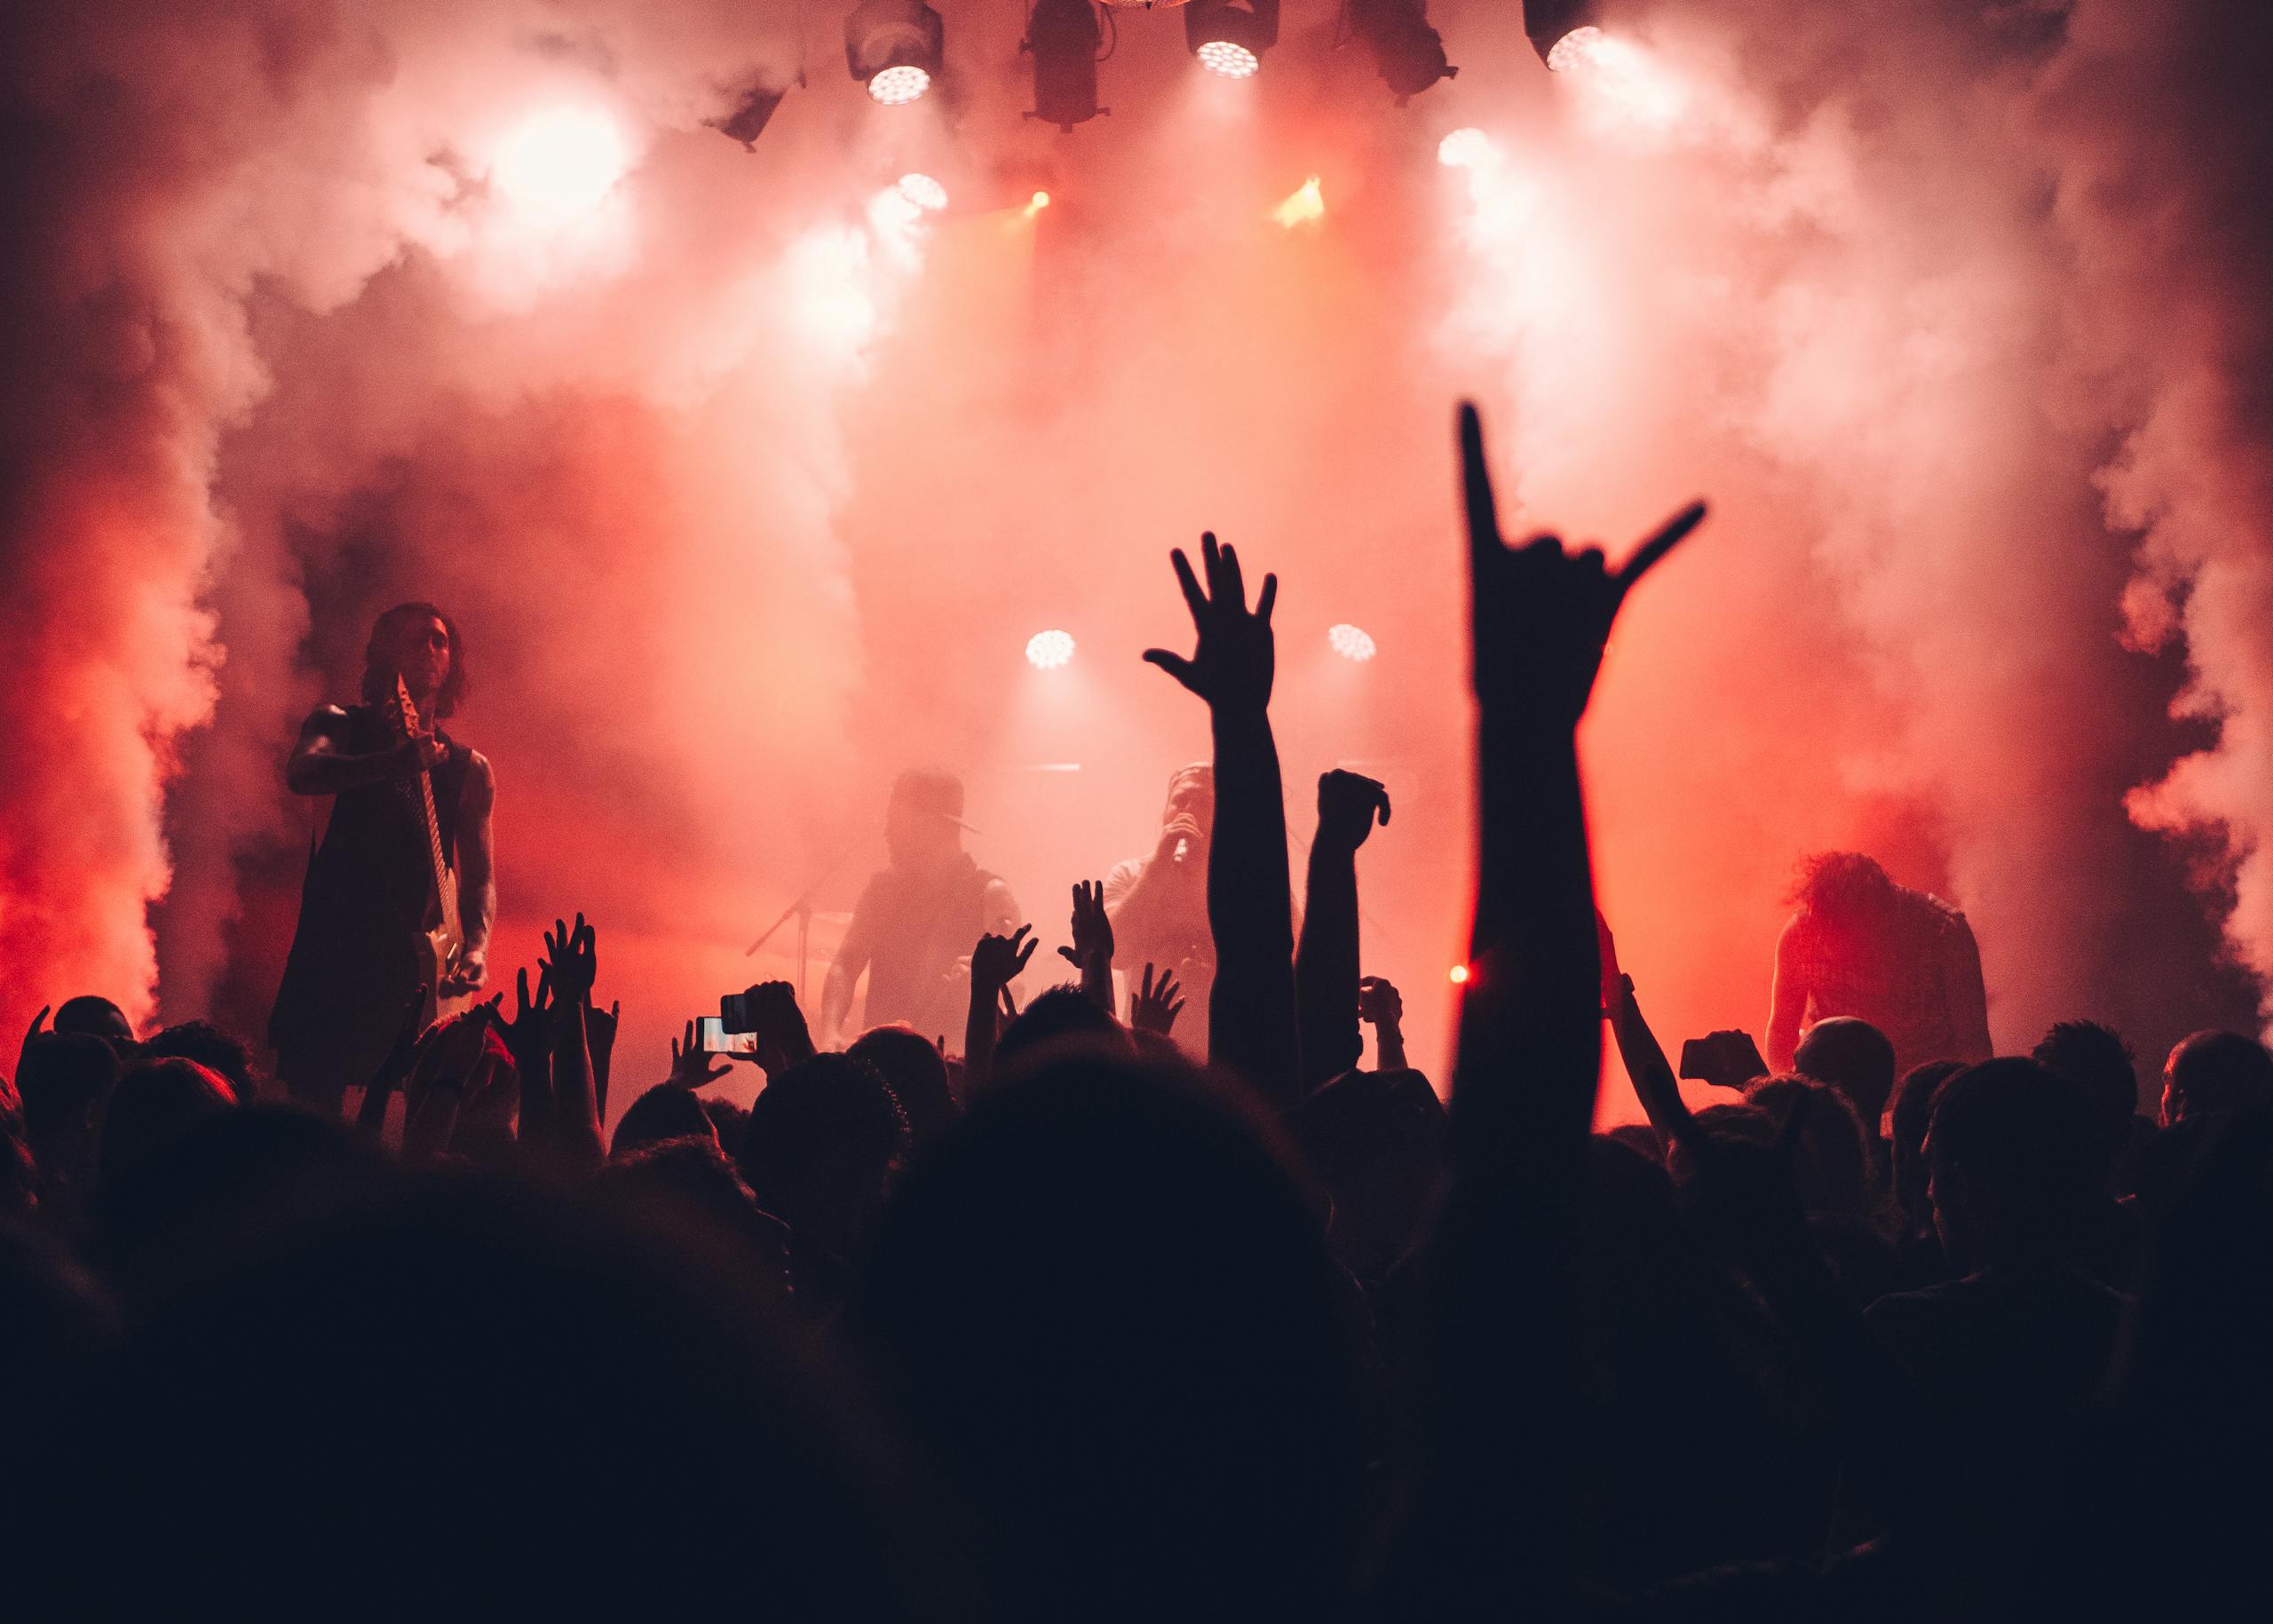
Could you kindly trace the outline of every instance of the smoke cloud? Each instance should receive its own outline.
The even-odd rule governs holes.
[[[1485,402],[1510,519],[1621,543],[1697,493],[1715,516],[1629,606],[1586,739],[1604,897],[1626,960],[1667,1035],[1762,1021],[1781,883],[1806,849],[1857,844],[1965,907],[1981,939],[2001,1046],[2074,1014],[2114,1019],[2147,1054],[2192,1026],[2247,1018],[2273,959],[2273,638],[2269,575],[2267,107],[2245,73],[2268,25],[2197,3],[1627,5],[1594,62],[1547,75],[1505,4],[1437,0],[1460,77],[1397,109],[1327,13],[1293,9],[1261,75],[1234,85],[1192,72],[1174,19],[1126,12],[1103,88],[1115,113],[1067,135],[1029,123],[1015,0],[949,6],[946,82],[912,108],[876,109],[836,68],[836,18],[737,0],[276,4],[194,23],[155,4],[39,20],[5,67],[11,218],[34,226],[4,259],[7,479],[0,600],[17,671],[0,703],[0,1020],[86,989],[170,1019],[210,1010],[257,1030],[280,968],[315,808],[282,794],[280,760],[309,706],[349,696],[376,610],[432,597],[460,621],[475,693],[455,727],[498,766],[502,967],[527,960],[541,921],[581,907],[600,923],[604,981],[625,1002],[624,1087],[660,1075],[663,1034],[731,986],[796,969],[787,935],[754,961],[740,949],[835,860],[813,928],[816,974],[865,867],[883,785],[916,760],[965,774],[972,844],[1057,940],[1065,885],[1148,847],[1167,772],[1207,748],[1202,717],[1135,654],[1185,635],[1162,554],[1211,527],[1283,578],[1279,716],[1299,831],[1308,776],[1341,760],[1387,777],[1399,816],[1366,853],[1367,966],[1404,981],[1430,1054],[1466,877],[1468,789],[1449,405]],[[708,127],[759,85],[788,92],[750,152]],[[1046,626],[1073,635],[1073,663],[1038,674],[1021,651]],[[891,188],[910,170],[938,177],[952,204],[926,216]],[[1382,654],[1359,668],[1325,645],[1337,621],[1366,626]],[[1472,124],[1490,150],[1469,169],[1438,164],[1437,140]],[[1276,209],[1316,174],[1324,212]]]

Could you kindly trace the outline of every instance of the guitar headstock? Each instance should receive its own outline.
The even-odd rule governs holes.
[[[399,674],[395,680],[393,693],[388,702],[389,718],[395,727],[398,736],[407,739],[421,731],[422,724],[418,710],[403,678]]]

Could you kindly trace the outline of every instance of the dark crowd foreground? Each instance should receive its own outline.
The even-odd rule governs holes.
[[[1323,779],[1297,931],[1271,700],[1274,577],[1250,598],[1232,548],[1173,557],[1197,646],[1145,655],[1206,704],[1215,744],[1205,907],[1212,949],[1204,1072],[1174,1047],[1182,988],[1148,963],[1119,1019],[1105,888],[1075,889],[1072,984],[1004,1018],[1005,991],[1034,951],[1024,930],[973,943],[962,1055],[894,1026],[820,1053],[786,985],[748,996],[766,1085],[747,1115],[696,1092],[724,1070],[689,1041],[604,1145],[614,1011],[594,1003],[601,946],[585,921],[562,922],[510,1000],[400,1039],[345,1122],[269,1101],[242,1042],[196,1022],[139,1041],[114,1004],[74,997],[36,1027],[0,1099],[0,1369],[11,1402],[0,1508],[12,1617],[206,1611],[881,1619],[2190,1618],[2273,1616],[2263,1557],[2273,1407],[2273,1056],[2247,1036],[2201,1034],[2170,1056],[2151,1123],[2121,1038],[2086,1022],[2056,1026],[2027,1057],[1989,1058],[1971,991],[1898,1033],[1827,1000],[1770,1035],[1776,1076],[1722,1034],[1725,1103],[1690,1109],[1596,910],[1573,735],[1623,596],[1704,514],[1685,510],[1616,572],[1553,538],[1503,543],[1473,412],[1463,414],[1480,812],[1476,916],[1448,1107],[1403,1058],[1396,988],[1361,975],[1356,854],[1391,811],[1379,784],[1340,772]],[[1651,1123],[1591,1132],[1605,1021]],[[1915,954],[1978,969],[1955,924],[1924,914]],[[1881,978],[1913,986],[1923,960],[1893,955]]]

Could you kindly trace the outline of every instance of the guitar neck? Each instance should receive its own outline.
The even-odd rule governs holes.
[[[454,938],[460,932],[459,903],[452,874],[443,854],[432,775],[431,771],[419,773],[421,801],[430,858],[444,930]]]

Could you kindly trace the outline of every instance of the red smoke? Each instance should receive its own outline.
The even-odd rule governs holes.
[[[2266,107],[2228,9],[2206,4],[1626,6],[1624,77],[1545,75],[1507,4],[1437,0],[1460,77],[1397,109],[1321,7],[1298,12],[1251,83],[1193,73],[1174,19],[1124,12],[1100,119],[1069,135],[1023,122],[1022,4],[980,0],[949,15],[950,87],[909,109],[876,109],[836,67],[832,21],[752,153],[705,127],[754,83],[788,85],[800,66],[794,10],[724,0],[465,4],[245,5],[219,25],[148,4],[40,19],[10,58],[7,506],[0,573],[15,674],[0,705],[0,1021],[83,990],[257,1026],[274,982],[313,809],[281,794],[279,762],[305,708],[349,691],[372,612],[406,596],[445,601],[464,629],[477,691],[460,730],[498,764],[503,965],[534,950],[535,921],[582,907],[600,922],[604,987],[626,1001],[625,1088],[661,1074],[664,1030],[758,972],[738,951],[873,815],[899,766],[933,760],[966,774],[973,844],[1056,939],[1067,883],[1146,847],[1168,771],[1206,749],[1201,717],[1135,654],[1178,633],[1165,551],[1210,526],[1283,577],[1279,717],[1299,833],[1315,772],[1350,759],[1389,777],[1398,820],[1366,853],[1368,968],[1403,980],[1424,1029],[1453,955],[1468,819],[1449,402],[1474,392],[1493,425],[1509,517],[1622,543],[1693,493],[1716,514],[1629,610],[1586,740],[1605,894],[1624,959],[1667,1034],[1762,1021],[1779,887],[1803,849],[1857,843],[1965,907],[1980,936],[2002,1046],[2074,1013],[2113,1018],[2145,1048],[2247,1010],[2247,989],[2211,963],[2217,918],[2258,978],[2273,972],[2273,647],[2268,647]],[[1503,167],[1475,180],[1437,165],[1439,138],[1471,123],[1493,137]],[[935,224],[881,198],[910,169],[938,177],[953,203]],[[1022,649],[1043,626],[1075,636],[1073,664],[1036,673]],[[1267,215],[1314,173],[1326,214],[1289,230]],[[1364,626],[1380,657],[1353,667],[1325,644],[1334,622]]]

